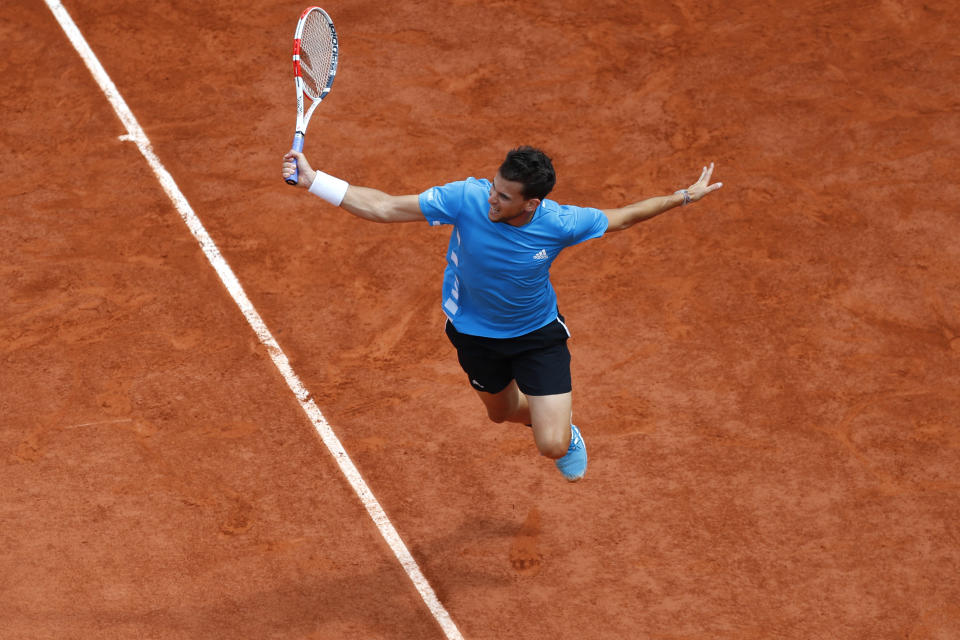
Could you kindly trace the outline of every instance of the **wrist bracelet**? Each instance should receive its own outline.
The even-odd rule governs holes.
[[[683,199],[682,206],[684,206],[692,202],[689,193],[688,189],[683,189],[675,192],[675,194],[681,195]]]
[[[342,202],[349,185],[347,182],[335,177],[329,175],[321,171],[316,171],[314,179],[309,189],[309,192],[319,197],[338,207]]]

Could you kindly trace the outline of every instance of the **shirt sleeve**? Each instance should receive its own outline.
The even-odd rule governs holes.
[[[588,240],[602,236],[607,230],[609,221],[606,215],[599,209],[569,206],[566,207],[571,215],[572,223],[568,247]]]
[[[420,208],[427,221],[432,225],[455,224],[458,215],[463,201],[463,196],[465,181],[458,181],[439,186],[431,187],[419,195]]]

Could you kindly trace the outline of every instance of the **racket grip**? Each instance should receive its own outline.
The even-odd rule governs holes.
[[[296,132],[291,149],[298,152],[302,152],[304,144],[304,136],[301,132]],[[294,186],[298,184],[299,170],[296,159],[293,160],[294,166],[294,173],[284,181],[288,184]]]

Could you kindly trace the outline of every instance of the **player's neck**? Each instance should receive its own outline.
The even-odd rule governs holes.
[[[536,212],[536,208],[533,212],[523,212],[512,218],[504,220],[505,223],[515,227],[520,227],[529,223],[533,218]]]

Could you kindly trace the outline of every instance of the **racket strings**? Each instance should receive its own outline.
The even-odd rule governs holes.
[[[334,47],[333,38],[329,24],[318,12],[313,12],[306,20],[301,38],[300,63],[305,92],[310,98],[315,100],[329,84],[332,67],[334,63]]]

